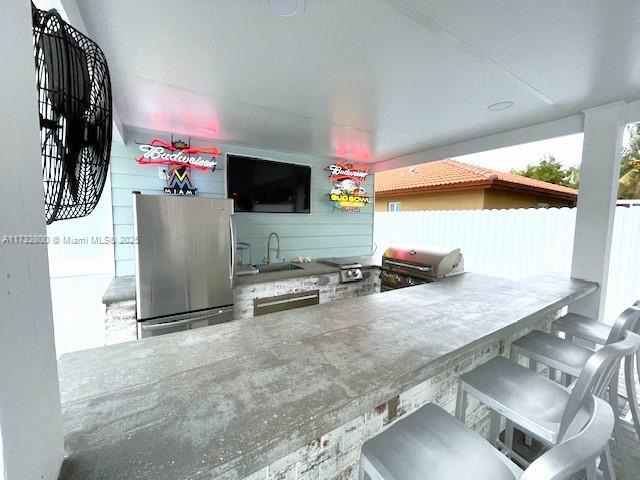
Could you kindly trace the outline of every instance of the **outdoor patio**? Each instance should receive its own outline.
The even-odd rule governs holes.
[[[166,0],[7,0],[1,5],[0,139],[10,150],[0,161],[1,190],[0,477],[5,480],[446,480],[473,476],[483,480],[640,479],[640,406],[630,386],[640,387],[640,261],[640,209],[635,198],[618,203],[625,128],[640,120],[640,5],[637,0],[498,1],[450,0],[258,0],[173,2]],[[460,157],[580,134],[579,183],[544,185],[505,166],[499,171],[462,164]],[[418,165],[439,161],[419,183],[396,177],[409,193],[424,194],[421,211],[401,211],[402,188],[379,189],[388,207],[375,209],[377,179],[394,168],[418,177]]]

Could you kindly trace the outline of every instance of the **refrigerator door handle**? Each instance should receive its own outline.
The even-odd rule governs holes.
[[[231,255],[230,278],[230,284],[231,288],[233,288],[236,266],[236,248],[235,235],[233,225],[232,217],[229,217],[229,223],[231,243]]]
[[[230,307],[218,310],[220,311],[213,313],[210,312],[205,315],[203,315],[176,321],[168,322],[146,325],[142,321],[141,329],[145,331],[158,331],[187,325],[212,318],[229,312],[231,311]]]

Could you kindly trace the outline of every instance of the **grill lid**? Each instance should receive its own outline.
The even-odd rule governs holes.
[[[362,266],[358,259],[351,257],[330,257],[326,258],[321,258],[317,259],[318,262],[338,267],[344,269],[361,268]]]
[[[410,270],[414,270],[432,278],[441,278],[450,274],[463,271],[463,259],[459,248],[453,249],[434,246],[405,244],[407,245],[395,245],[391,246],[384,252],[383,259],[383,263],[388,263],[390,268],[398,267],[402,268],[404,263],[408,267],[413,266],[418,268],[410,268]]]

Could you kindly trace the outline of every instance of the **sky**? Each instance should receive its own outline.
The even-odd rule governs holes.
[[[552,155],[566,168],[572,166],[577,166],[581,163],[583,133],[561,137],[483,152],[454,158],[462,162],[476,165],[500,171],[508,172],[513,169],[521,170],[530,164],[538,164],[543,155]],[[629,137],[628,129],[625,129],[623,144],[627,144]]]
[[[514,169],[520,170],[526,168],[530,164],[537,164],[544,155],[552,155],[565,167],[580,165],[582,150],[582,143],[583,133],[561,137],[483,152],[455,158],[456,160],[500,171],[508,172]]]

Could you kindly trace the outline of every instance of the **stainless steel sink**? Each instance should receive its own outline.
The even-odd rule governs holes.
[[[255,265],[259,272],[259,273],[274,272],[285,271],[289,271],[302,269],[304,268],[292,263],[275,263],[273,264],[265,264]]]

